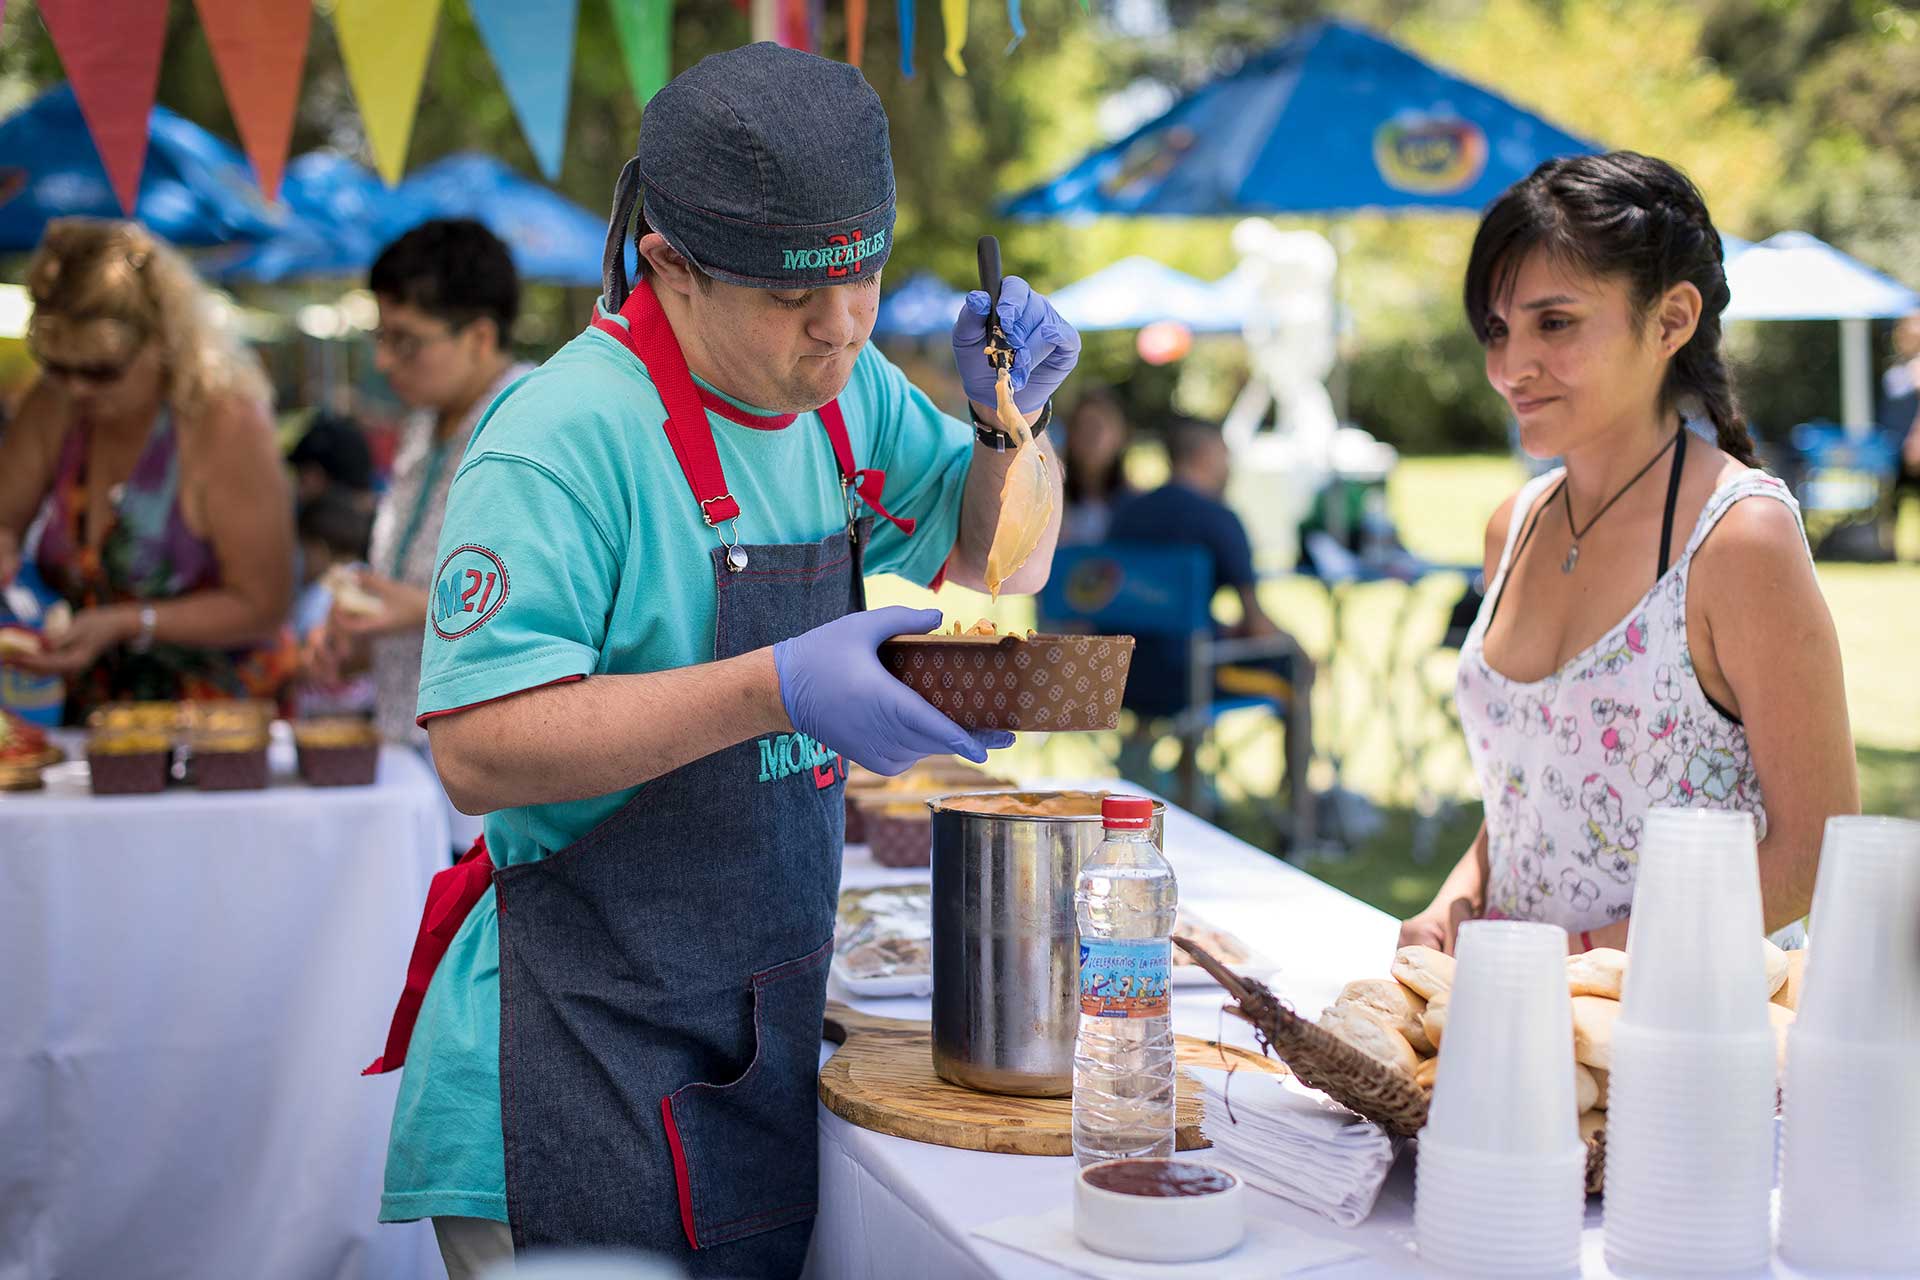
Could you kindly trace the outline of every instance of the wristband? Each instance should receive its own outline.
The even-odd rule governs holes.
[[[1589,931],[1582,930],[1579,936],[1581,944],[1582,951],[1589,951],[1593,949],[1594,945]]]
[[[157,625],[157,611],[152,604],[142,604],[137,613],[138,629],[134,638],[128,642],[127,647],[132,653],[145,654],[151,650]]]
[[[975,437],[980,444],[997,452],[1004,452],[1017,446],[1013,436],[996,424],[987,422],[980,418],[971,401],[968,402],[969,414],[974,426]],[[1030,431],[1036,438],[1048,428],[1052,417],[1052,402],[1050,398],[1043,406],[1040,415],[1030,427]]]

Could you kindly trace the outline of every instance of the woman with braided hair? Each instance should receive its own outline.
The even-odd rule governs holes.
[[[1759,467],[1721,355],[1721,316],[1729,300],[1721,241],[1698,189],[1666,162],[1629,152],[1551,160],[1501,196],[1482,218],[1466,274],[1465,309],[1485,349],[1487,378],[1514,411],[1525,452],[1565,464],[1529,483],[1495,512],[1486,529],[1486,600],[1463,648],[1456,698],[1486,805],[1480,833],[1428,908],[1402,925],[1401,941],[1452,949],[1457,922],[1472,915],[1540,920],[1565,926],[1572,950],[1624,946],[1645,816],[1654,805],[1746,810],[1756,818],[1764,915],[1768,929],[1789,927],[1808,911],[1825,819],[1858,810],[1858,789],[1838,645],[1791,494]]]
[[[67,677],[69,720],[108,700],[274,697],[292,674],[297,653],[286,621],[291,593],[294,542],[291,497],[269,418],[270,390],[258,362],[216,323],[211,295],[182,258],[135,223],[63,218],[51,223],[28,269],[27,284],[34,308],[26,340],[41,373],[0,443],[0,584],[14,578],[29,528],[39,531],[33,554],[43,579],[75,607],[74,621],[41,652],[8,659],[33,672]]]

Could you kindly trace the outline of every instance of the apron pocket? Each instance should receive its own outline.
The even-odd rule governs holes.
[[[817,1159],[815,1155],[818,1052],[826,996],[821,975],[831,956],[831,938],[813,953],[752,974],[754,1053],[746,1072],[729,1084],[690,1083],[661,1099],[661,1113],[672,1158],[683,1230],[692,1249],[708,1248],[812,1218],[817,1204]]]

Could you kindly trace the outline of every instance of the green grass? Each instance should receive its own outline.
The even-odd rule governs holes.
[[[1478,826],[1479,814],[1463,744],[1434,703],[1451,689],[1452,655],[1433,655],[1417,670],[1404,657],[1431,650],[1462,583],[1450,577],[1428,581],[1412,599],[1394,584],[1355,589],[1343,599],[1342,644],[1332,656],[1330,602],[1314,584],[1283,579],[1262,588],[1263,605],[1322,662],[1323,676],[1316,698],[1316,787],[1333,782],[1332,758],[1341,758],[1343,784],[1381,805],[1382,829],[1340,854],[1310,859],[1309,871],[1388,912],[1405,916],[1425,905]],[[1840,639],[1865,812],[1920,816],[1920,563],[1886,565],[1821,564],[1818,572]],[[1523,479],[1522,469],[1505,457],[1405,459],[1389,483],[1389,506],[1409,548],[1436,562],[1478,563],[1486,520]],[[1233,756],[1233,780],[1222,783],[1222,825],[1261,847],[1277,847],[1271,792],[1278,776],[1278,739],[1254,732]],[[1116,735],[1027,736],[995,762],[1020,776],[1112,774]],[[888,578],[873,584],[873,602],[939,606],[952,618],[992,617],[1004,627],[1031,626],[1031,600],[999,601],[953,586],[935,595]],[[1910,507],[1902,516],[1899,543],[1908,559],[1920,556],[1920,513]],[[1424,768],[1415,773],[1394,746],[1408,736],[1425,743]],[[1397,624],[1401,642],[1398,680],[1380,680]]]

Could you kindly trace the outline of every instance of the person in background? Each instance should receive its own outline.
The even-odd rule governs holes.
[[[297,525],[302,573],[292,615],[295,632],[303,643],[320,637],[333,606],[333,594],[325,579],[336,568],[364,563],[368,554],[372,518],[360,505],[358,493],[352,490],[329,490],[300,503]]]
[[[259,363],[218,326],[205,288],[180,256],[134,223],[62,218],[50,224],[26,274],[33,311],[26,342],[41,371],[0,446],[0,583],[14,578],[27,528],[41,521],[36,561],[43,579],[76,609],[72,624],[44,653],[12,659],[23,669],[67,678],[69,721],[108,700],[277,697],[294,670],[297,654],[286,620],[293,582],[294,513],[270,418],[270,390]]]
[[[371,449],[359,425],[350,418],[323,410],[313,413],[308,425],[286,458],[294,473],[295,499],[300,508],[325,495],[345,496],[370,514],[374,504],[374,467]]]
[[[1205,550],[1212,572],[1212,592],[1231,587],[1240,601],[1242,618],[1236,625],[1216,627],[1216,639],[1273,640],[1277,649],[1293,639],[1266,614],[1258,599],[1258,580],[1250,539],[1240,518],[1223,500],[1231,473],[1231,454],[1218,426],[1189,418],[1175,418],[1166,432],[1171,477],[1163,487],[1121,502],[1112,513],[1105,540],[1158,547],[1195,546]],[[1220,665],[1215,672],[1216,694],[1221,697],[1262,697],[1285,707],[1288,781],[1296,802],[1307,795],[1306,774],[1312,748],[1311,689],[1315,671],[1310,659],[1295,642],[1290,653]],[[1174,716],[1188,707],[1191,695],[1188,645],[1182,637],[1138,636],[1124,703],[1144,717]]]
[[[473,220],[432,220],[410,230],[384,249],[371,267],[369,285],[379,307],[375,365],[411,413],[404,426],[391,480],[375,511],[368,569],[357,573],[357,585],[378,606],[353,609],[336,600],[327,624],[326,647],[338,667],[316,666],[322,676],[348,672],[361,662],[370,663],[377,686],[375,722],[384,737],[427,751],[427,732],[415,724],[422,640],[448,492],[475,425],[496,397],[532,367],[513,360],[508,346],[521,299],[517,274],[507,247],[484,226]],[[453,815],[469,837],[478,832],[478,823]]]
[[[1904,317],[1896,326],[1893,335],[1895,361],[1883,377],[1884,402],[1882,425],[1899,444],[1899,460],[1893,494],[1896,507],[1903,493],[1912,492],[1920,496],[1920,311]]]
[[[299,716],[370,713],[375,706],[375,683],[370,669],[342,672],[326,650],[326,624],[335,600],[327,578],[334,569],[365,562],[372,519],[359,491],[335,488],[302,503],[297,520],[303,580],[291,618],[301,645],[302,673],[294,694]]]
[[[1467,266],[1464,303],[1493,387],[1513,408],[1529,456],[1565,459],[1496,509],[1485,530],[1486,599],[1462,650],[1455,701],[1486,802],[1483,827],[1428,907],[1402,925],[1399,942],[1452,949],[1459,922],[1477,916],[1557,923],[1568,932],[1570,951],[1624,946],[1647,812],[1658,805],[1749,812],[1755,818],[1764,925],[1776,931],[1803,918],[1811,902],[1824,824],[1831,815],[1858,812],[1859,794],[1839,647],[1792,494],[1759,466],[1721,354],[1721,316],[1730,299],[1721,240],[1699,190],[1667,162],[1628,151],[1551,160],[1503,194],[1484,215]],[[1712,422],[1713,439],[1703,439],[1682,422],[1686,411]]]
[[[1125,458],[1131,434],[1121,399],[1110,389],[1097,388],[1081,396],[1065,419],[1063,452],[1065,509],[1062,521],[1061,545],[1092,545],[1105,541],[1113,507],[1131,495],[1125,476]]]

